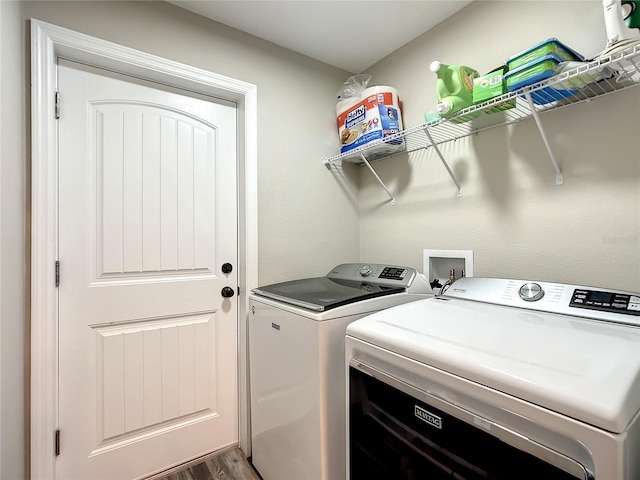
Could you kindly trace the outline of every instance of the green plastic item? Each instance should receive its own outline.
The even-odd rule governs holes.
[[[516,107],[516,99],[512,97],[512,99],[502,102],[491,107],[483,110],[486,114],[490,114],[497,113],[511,109]]]
[[[443,117],[448,118],[454,116],[457,112],[473,105],[473,79],[479,77],[479,73],[475,70],[466,66],[454,65],[447,65],[437,61],[433,61],[430,66],[430,70],[435,73],[437,77],[436,84],[436,93],[439,102],[436,107],[436,111]],[[451,118],[452,123],[461,123],[470,120],[479,116],[481,112],[479,111],[456,118]]]
[[[521,69],[521,71],[514,71],[512,75],[507,75],[507,86],[510,87],[521,82],[526,79],[532,77],[536,77],[554,72],[559,62],[557,58],[553,55],[549,55],[540,61],[532,63],[530,67]]]
[[[473,100],[475,104],[481,103],[503,94],[507,92],[504,76],[506,72],[506,67],[499,67],[482,76],[475,78],[473,86]]]
[[[522,66],[539,59],[547,55],[553,54],[563,60],[560,61],[583,61],[584,57],[555,38],[551,38],[513,56],[506,61],[509,71],[512,71]]]
[[[628,5],[627,11],[630,13],[624,19],[625,23],[628,28],[633,28],[640,29],[640,1],[622,0],[622,6]]]

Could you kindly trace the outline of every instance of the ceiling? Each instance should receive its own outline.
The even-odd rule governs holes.
[[[177,0],[169,2],[183,8],[307,56],[353,73],[361,73],[375,63],[433,27],[471,2],[472,0],[310,0]]]

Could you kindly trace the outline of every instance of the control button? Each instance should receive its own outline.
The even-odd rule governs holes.
[[[535,283],[526,283],[520,287],[519,291],[519,295],[521,299],[525,300],[530,302],[540,300],[544,295],[544,291],[539,284]]]
[[[575,299],[573,303],[584,303],[584,300],[579,298],[577,299]]]
[[[613,302],[612,307],[619,308],[626,308],[627,306],[626,304],[614,303]]]
[[[364,265],[360,268],[359,272],[361,276],[365,277],[371,274],[372,273],[372,269],[370,265]]]
[[[629,302],[634,303],[640,303],[640,297],[638,296],[630,296]]]
[[[640,311],[640,303],[629,303],[628,308],[628,310]]]

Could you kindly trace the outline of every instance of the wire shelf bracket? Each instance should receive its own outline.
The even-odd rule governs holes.
[[[457,189],[457,196],[460,197],[462,196],[461,187],[454,174],[448,165],[437,144],[435,143],[431,134],[429,131],[429,127],[425,126],[424,131],[430,142],[430,146],[432,146],[439,157],[445,168],[449,174]]]
[[[369,169],[376,179],[380,184],[390,198],[392,205],[395,205],[395,198],[391,193],[377,173],[373,168],[370,163],[366,158],[363,152],[360,152],[360,156],[363,162]]]
[[[550,158],[556,174],[555,180],[557,185],[562,185],[564,182],[564,177],[553,152],[550,145],[537,111],[536,110],[533,104],[531,93],[527,91],[525,94],[525,97],[531,108],[533,118],[535,122],[548,154]]]

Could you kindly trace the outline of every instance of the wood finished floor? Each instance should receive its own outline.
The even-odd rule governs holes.
[[[146,480],[261,480],[261,478],[250,464],[241,450],[237,448],[235,448],[207,457],[196,463],[192,462],[180,469],[173,469],[165,475],[154,476]]]

